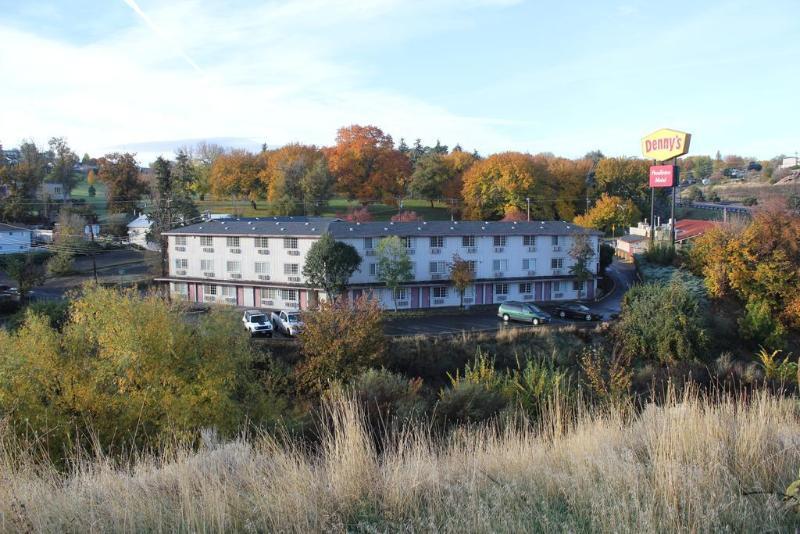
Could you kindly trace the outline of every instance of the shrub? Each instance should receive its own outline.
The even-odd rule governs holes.
[[[614,338],[619,342],[622,354],[633,359],[639,358],[667,363],[695,359],[702,355],[709,342],[706,326],[706,318],[701,307],[701,300],[681,282],[674,281],[668,284],[648,283],[634,286],[624,297],[619,321],[613,327]]]
[[[439,400],[436,406],[435,412],[438,419],[449,424],[458,423],[484,421],[497,414],[507,406],[507,400],[499,390],[486,388],[485,385],[473,382],[462,381],[456,383],[450,388],[441,391]]]
[[[777,317],[773,315],[771,307],[768,302],[753,297],[746,305],[744,316],[739,319],[739,325],[742,337],[772,349],[784,348],[785,343],[784,337],[786,333],[785,329]]]
[[[656,243],[645,252],[645,257],[648,262],[659,265],[671,265],[674,263],[676,256],[676,249],[671,243]]]
[[[702,190],[696,185],[693,185],[687,189],[687,200],[694,202],[701,202],[705,200]]]
[[[13,315],[8,321],[7,326],[10,330],[16,330],[22,326],[29,315],[35,315],[44,317],[52,328],[61,330],[65,323],[68,316],[69,304],[69,300],[56,300],[52,301],[33,302]]]
[[[382,365],[386,344],[382,321],[382,313],[378,304],[372,299],[363,297],[351,302],[341,299],[334,302],[329,301],[323,302],[317,310],[305,312],[303,316],[305,326],[299,337],[304,360],[296,367],[299,386],[305,391],[318,393],[326,390],[331,382],[347,383],[365,370]]]
[[[613,262],[613,260],[615,253],[614,247],[603,242],[600,246],[599,263],[600,261],[600,274],[604,276],[606,268]]]
[[[371,428],[376,432],[388,425],[393,421],[405,422],[424,414],[425,402],[420,396],[420,390],[422,386],[421,379],[410,379],[383,369],[377,370],[371,369],[362,373],[351,382],[350,387],[354,397],[362,407]]]
[[[707,200],[710,202],[720,202],[721,200],[719,195],[716,191],[712,191],[707,195]]]
[[[46,265],[48,275],[53,276],[63,276],[73,272],[74,264],[74,255],[70,252],[64,251],[60,251],[48,260]]]
[[[767,378],[784,382],[792,382],[796,383],[800,382],[800,375],[798,375],[798,362],[790,360],[790,356],[778,361],[779,354],[783,351],[777,350],[770,352],[762,347],[759,352],[758,356]]]
[[[741,201],[744,206],[754,206],[758,204],[758,202],[757,198],[753,197],[746,197]]]

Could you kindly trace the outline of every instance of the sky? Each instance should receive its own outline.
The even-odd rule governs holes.
[[[595,148],[613,156],[638,156],[640,137],[664,126],[693,133],[690,154],[740,154],[764,159],[800,150],[800,52],[798,0],[589,1],[497,0],[245,0],[206,2],[195,0],[73,0],[69,2],[0,0],[0,141],[7,149],[27,138],[43,144],[51,136],[64,136],[77,153],[98,156],[111,151],[135,151],[142,163],[201,140],[250,149],[296,142],[333,145],[338,127],[372,123],[397,141],[456,144],[484,155],[510,150],[578,157]]]

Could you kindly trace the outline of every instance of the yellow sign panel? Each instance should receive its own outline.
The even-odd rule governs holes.
[[[661,162],[675,158],[688,153],[691,138],[691,134],[670,129],[660,129],[642,138],[641,143],[643,158],[651,160],[655,160]]]

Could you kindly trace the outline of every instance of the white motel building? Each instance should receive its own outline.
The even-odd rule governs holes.
[[[413,265],[413,278],[397,291],[397,307],[409,309],[460,305],[460,293],[447,281],[454,254],[472,263],[475,283],[465,291],[464,303],[478,305],[514,300],[534,302],[594,298],[599,264],[599,232],[561,221],[501,222],[464,221],[396,222],[376,222],[358,223],[318,217],[269,217],[212,220],[168,231],[169,277],[157,279],[168,284],[172,297],[200,303],[221,303],[246,307],[307,309],[325,297],[320,288],[309,287],[302,274],[305,258],[313,243],[325,233],[356,248],[362,259],[360,267],[349,280],[347,298],[356,298],[369,292],[385,309],[394,307],[391,291],[376,277],[376,251],[379,240],[388,236],[399,236],[405,245]],[[583,283],[576,282],[569,272],[574,262],[569,253],[577,233],[586,233],[595,252],[589,266],[595,276]]]

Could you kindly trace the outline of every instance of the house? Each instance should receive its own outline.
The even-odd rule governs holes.
[[[37,191],[37,198],[44,200],[50,199],[48,200],[66,201],[71,199],[70,191],[66,190],[61,183],[47,182],[43,182]]]
[[[796,156],[792,157],[787,157],[783,158],[782,163],[780,168],[785,169],[789,169],[795,167],[800,166],[800,158]]]
[[[20,225],[13,225],[0,223],[0,254],[5,254],[22,253],[30,251],[32,246],[32,230]]]
[[[615,250],[616,256],[632,262],[634,255],[646,252],[650,243],[651,227],[645,222],[640,222],[634,227],[629,227],[629,234],[617,239]],[[675,241],[677,245],[682,245],[706,232],[718,224],[714,221],[683,219],[675,222]],[[660,243],[671,242],[671,220],[664,224],[660,224],[655,227],[655,241]]]
[[[491,304],[513,299],[534,302],[594,298],[599,266],[599,232],[561,221],[503,222],[462,221],[398,222],[376,222],[358,223],[318,217],[269,217],[211,220],[168,231],[169,276],[157,280],[168,284],[172,296],[194,302],[221,303],[250,307],[307,309],[326,297],[320,288],[310,286],[302,273],[305,258],[314,242],[327,232],[336,240],[352,245],[363,259],[360,268],[350,277],[345,296],[352,299],[369,293],[385,308],[393,307],[396,296],[398,307],[408,309],[460,305],[460,296],[449,280],[449,271],[453,256],[457,254],[471,263],[475,282],[465,291],[464,304]],[[401,286],[395,295],[378,280],[376,254],[379,240],[387,236],[398,236],[404,244],[413,264],[413,279]],[[586,234],[595,253],[590,269],[594,275],[588,281],[578,281],[569,273],[574,261],[569,254],[576,234]]]
[[[148,240],[148,234],[152,227],[153,223],[151,219],[145,214],[140,214],[127,225],[128,240],[131,244],[136,245],[149,250],[158,251],[160,248],[157,243]]]

